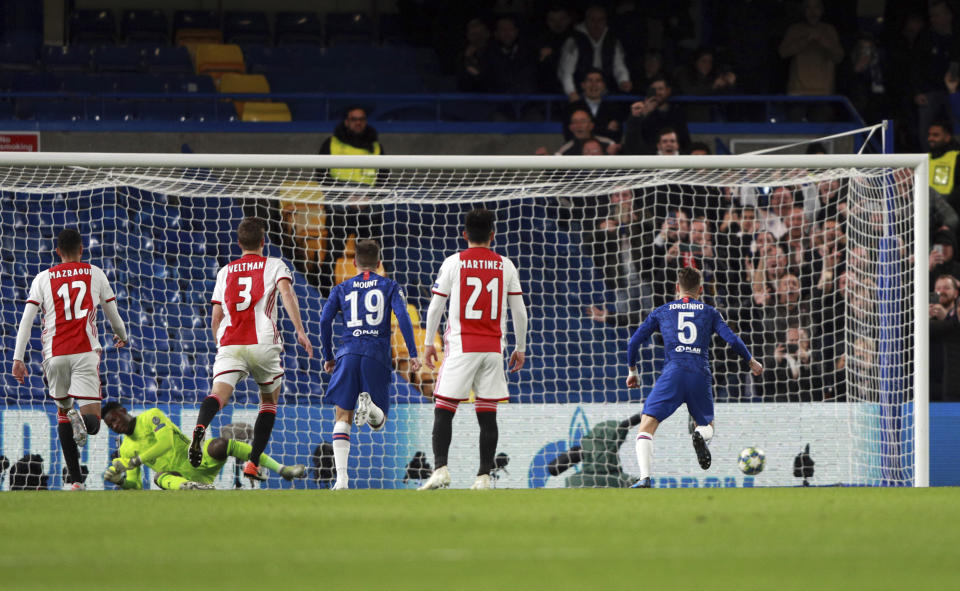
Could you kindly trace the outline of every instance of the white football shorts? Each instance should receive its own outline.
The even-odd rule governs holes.
[[[101,401],[101,384],[99,374],[99,368],[100,356],[99,352],[88,352],[68,355],[60,355],[48,358],[42,364],[50,396],[54,399],[58,407],[65,409],[73,408],[73,401],[77,399],[80,406]]]
[[[262,393],[272,393],[280,387],[284,373],[281,359],[282,345],[258,345],[231,345],[220,347],[215,358],[213,371],[214,375],[213,381],[226,383],[235,388],[237,384],[248,375],[252,376],[259,386]]]
[[[485,352],[483,353],[464,353],[445,357],[439,372],[435,389],[435,394],[448,398],[460,400],[468,400],[472,390],[477,399],[495,400],[500,401],[508,399],[508,393],[503,353]]]

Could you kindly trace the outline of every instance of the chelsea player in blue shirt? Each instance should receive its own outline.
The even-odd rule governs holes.
[[[639,376],[636,365],[640,345],[658,329],[663,339],[665,360],[661,374],[643,407],[636,448],[640,471],[640,479],[633,488],[649,488],[651,484],[652,444],[653,436],[660,423],[672,415],[681,404],[685,403],[697,426],[693,434],[693,443],[700,466],[705,470],[711,466],[711,456],[706,443],[713,437],[714,410],[709,350],[712,334],[717,333],[742,357],[747,360],[754,375],[762,373],[762,365],[752,356],[743,342],[729,327],[717,310],[699,300],[703,290],[701,274],[696,268],[686,267],[678,270],[677,299],[652,311],[629,340],[628,351],[629,376],[626,383],[629,388],[639,388]]]
[[[416,372],[420,367],[414,334],[403,291],[396,282],[375,273],[380,261],[379,245],[374,240],[362,240],[357,242],[354,262],[360,273],[334,287],[323,309],[321,317],[321,339],[325,371],[333,373],[325,398],[335,404],[335,423],[332,442],[337,478],[332,490],[348,489],[347,471],[350,443],[351,419],[359,426],[367,423],[374,430],[382,429],[389,411],[389,390],[392,368],[391,341],[391,310],[396,316],[409,354],[411,371]],[[334,358],[333,345],[333,320],[342,310],[345,327],[344,335]]]

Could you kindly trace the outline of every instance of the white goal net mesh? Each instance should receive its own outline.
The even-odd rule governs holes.
[[[632,444],[637,415],[660,370],[662,354],[658,340],[641,348],[641,389],[624,387],[626,341],[648,311],[672,297],[677,268],[694,265],[706,275],[705,301],[717,307],[767,369],[758,378],[718,339],[712,351],[717,429],[710,471],[698,469],[683,408],[657,432],[654,484],[661,487],[795,485],[794,458],[808,444],[816,465],[815,484],[902,485],[913,484],[913,169],[871,168],[504,170],[383,169],[358,172],[373,184],[340,182],[346,176],[323,169],[226,169],[148,167],[0,167],[0,218],[3,351],[9,365],[30,280],[56,262],[55,235],[64,227],[78,227],[85,240],[85,260],[106,271],[131,334],[130,348],[105,347],[101,369],[104,400],[118,400],[135,413],[158,406],[189,435],[201,400],[209,393],[215,344],[210,330],[211,296],[217,269],[240,255],[234,230],[243,216],[256,215],[269,221],[267,254],[284,258],[291,269],[307,332],[318,347],[320,311],[331,286],[351,276],[354,240],[369,237],[382,242],[384,272],[405,287],[420,347],[431,286],[443,258],[462,248],[462,215],[479,204],[497,213],[495,250],[513,259],[519,270],[531,320],[527,367],[510,377],[510,402],[500,406],[497,487],[628,486],[638,472]],[[401,358],[391,388],[394,404],[385,431],[354,430],[350,484],[363,488],[414,488],[432,459],[432,371],[411,372]],[[312,469],[307,479],[289,483],[273,477],[264,487],[328,487],[334,409],[322,400],[328,380],[320,359],[305,358],[281,309],[285,345],[283,398],[268,452],[284,464],[305,463]],[[59,486],[63,462],[43,378],[40,328],[35,324],[26,359],[30,374],[23,387],[7,376],[0,398],[3,454],[13,463],[27,453],[39,454],[51,487]],[[477,466],[477,424],[469,404],[457,412],[449,464],[455,487],[470,485]],[[211,427],[215,435],[228,423],[253,423],[257,414],[255,385],[248,378]],[[90,473],[87,488],[95,488],[119,441],[104,427],[81,452]],[[766,470],[753,478],[737,471],[737,453],[750,445],[766,450]],[[231,460],[216,483],[222,489],[239,483]],[[406,349],[396,333],[395,352],[402,358]]]

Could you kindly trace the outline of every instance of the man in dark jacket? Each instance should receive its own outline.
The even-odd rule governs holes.
[[[673,91],[664,77],[657,77],[651,84],[647,100],[635,102],[631,106],[631,115],[625,123],[622,154],[654,154],[661,129],[671,128],[676,132],[681,154],[689,151],[691,141],[685,116],[681,108],[668,102]]]
[[[960,360],[960,319],[958,319],[958,299],[960,283],[957,278],[949,275],[942,275],[936,281],[934,289],[939,302],[929,304],[930,358],[930,399],[936,401],[956,401],[960,400]]]

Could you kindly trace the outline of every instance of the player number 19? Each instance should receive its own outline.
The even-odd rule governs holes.
[[[690,344],[696,341],[697,337],[697,326],[688,320],[693,318],[695,314],[694,312],[680,312],[678,315],[678,338],[681,343],[686,344]]]
[[[364,306],[367,312],[366,319],[367,324],[373,326],[378,325],[383,321],[385,310],[384,294],[379,289],[374,289],[366,292],[364,299]],[[346,295],[345,300],[350,304],[350,317],[347,322],[347,327],[351,328],[363,325],[363,319],[360,318],[358,312],[358,292],[354,291]]]

